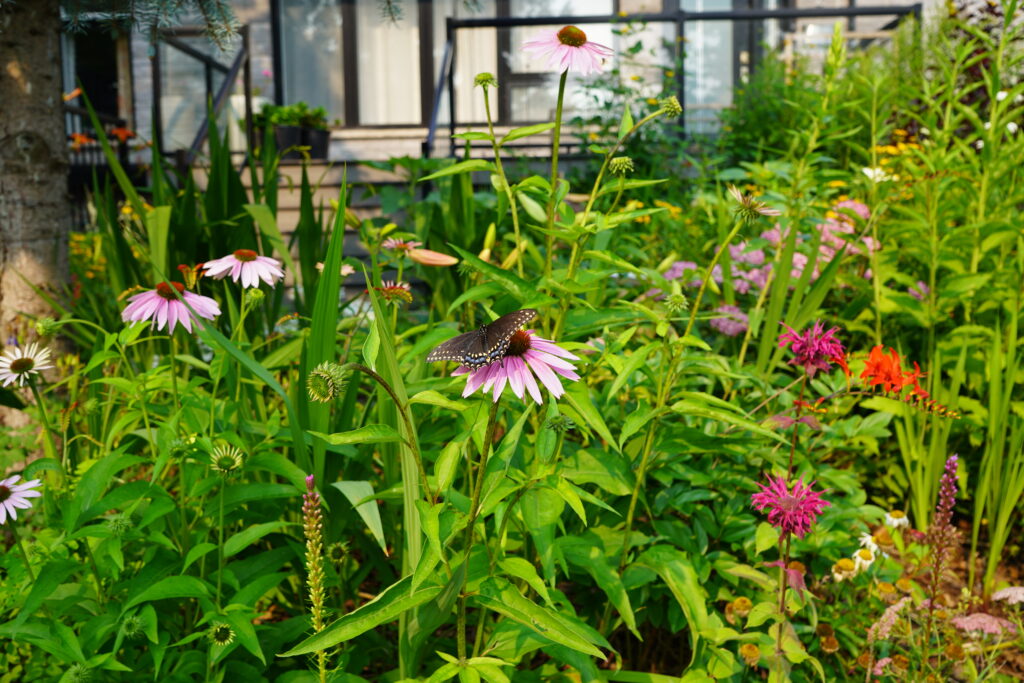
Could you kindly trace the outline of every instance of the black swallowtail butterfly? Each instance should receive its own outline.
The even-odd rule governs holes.
[[[533,309],[524,309],[504,315],[493,322],[473,331],[459,335],[435,347],[426,357],[426,362],[453,361],[475,370],[501,359],[507,351],[512,335],[537,316],[537,311]]]

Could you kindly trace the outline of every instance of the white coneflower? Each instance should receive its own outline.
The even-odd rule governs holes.
[[[4,387],[16,382],[22,387],[32,376],[42,370],[53,368],[50,362],[50,350],[35,343],[31,343],[23,347],[15,346],[7,350],[0,357],[0,379]]]
[[[859,573],[868,569],[875,560],[875,555],[873,551],[867,548],[862,548],[854,553],[853,558],[856,572]]]
[[[905,512],[898,510],[893,510],[885,515],[885,524],[890,527],[894,528],[909,527],[909,520]]]
[[[872,534],[868,533],[862,533],[859,537],[860,546],[869,550],[873,553],[878,553],[878,546]]]
[[[835,563],[832,568],[832,574],[833,578],[836,582],[840,582],[844,580],[849,579],[856,575],[857,571],[854,561],[848,558],[842,558]]]

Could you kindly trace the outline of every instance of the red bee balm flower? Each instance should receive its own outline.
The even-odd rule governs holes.
[[[818,370],[829,371],[833,362],[845,368],[845,352],[843,346],[835,337],[835,333],[839,331],[838,326],[825,331],[821,322],[817,321],[813,326],[802,333],[799,333],[784,323],[780,323],[788,330],[779,337],[779,347],[783,348],[788,345],[795,356],[789,363],[793,365],[802,365],[809,377],[813,377]]]
[[[759,484],[761,491],[752,495],[752,504],[759,512],[768,509],[768,522],[784,533],[791,533],[802,539],[825,507],[831,504],[820,497],[824,492],[812,491],[813,482],[806,486],[801,479],[794,483],[791,490],[782,476],[774,478],[769,475],[767,485]]]

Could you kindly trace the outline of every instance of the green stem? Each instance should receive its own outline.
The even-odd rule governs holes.
[[[469,471],[469,477],[473,484],[469,514],[469,518],[464,537],[465,556],[463,561],[466,565],[467,569],[463,574],[463,579],[459,597],[457,617],[457,650],[459,659],[465,661],[467,655],[466,632],[466,606],[467,599],[465,593],[466,582],[468,578],[468,568],[475,536],[475,525],[479,510],[479,503],[485,477],[487,464],[496,427],[499,402],[495,401],[490,408],[484,441],[482,445],[480,461],[475,479]]]
[[[222,477],[219,491],[218,530],[218,562],[217,585],[217,604],[219,610],[222,606],[222,580],[224,568],[224,491],[226,483],[226,479]]]
[[[558,165],[564,94],[568,72],[567,68],[560,76],[556,105],[556,113],[553,132],[552,147],[550,189],[546,215],[546,260],[544,270],[545,277],[550,277],[553,260],[554,238],[553,232],[557,189],[558,185]]]
[[[780,620],[777,625],[778,631],[776,649],[776,655],[779,665],[779,680],[784,680],[783,630],[787,615],[785,603],[787,580],[786,574],[790,551],[790,535],[786,533],[784,541],[780,539],[779,544],[779,548],[782,561],[782,566],[780,567],[779,592],[779,608]]]
[[[516,200],[504,171],[500,153],[500,146],[495,135],[489,103],[489,86],[483,85],[483,92],[486,117],[494,155],[496,171],[509,203],[513,226],[515,242],[516,260],[517,271],[520,277],[524,276],[522,256],[523,252]],[[497,216],[500,223],[501,216]]]
[[[411,420],[409,416],[407,407],[400,400],[388,382],[380,375],[368,367],[357,363],[348,363],[341,367],[343,372],[348,369],[361,372],[371,377],[388,393],[394,402],[406,428],[408,439],[404,441],[411,451],[417,464],[424,489],[433,505],[437,501],[437,497],[430,487],[422,457],[417,440],[414,436]]]
[[[703,279],[697,295],[691,307],[691,312],[689,320],[683,336],[689,336],[695,322],[697,313],[704,294],[708,284],[713,276],[713,271],[725,250],[738,233],[745,223],[741,220],[737,220],[736,224],[726,237],[723,243],[716,252],[709,266]]]
[[[15,520],[12,518],[10,522],[11,526],[11,531],[14,536],[27,572],[33,585],[36,579],[36,576],[33,570],[26,550],[20,535],[15,524]],[[89,539],[85,539],[87,543]]]
[[[170,334],[171,347],[170,368],[171,374],[172,394],[176,412],[181,410],[177,381],[177,347],[176,336],[172,330]]]
[[[786,477],[787,486],[791,478],[795,451],[798,438],[798,432],[799,420],[802,408],[802,404],[807,383],[807,376],[805,372],[802,381],[798,400],[796,408],[796,415],[797,421],[793,423],[793,430]]]
[[[55,462],[60,461],[62,465],[62,480],[66,475],[66,464],[60,460],[53,437],[51,424],[46,406],[33,378],[29,378],[28,383],[39,410],[44,430],[44,447],[47,457],[52,458]]]

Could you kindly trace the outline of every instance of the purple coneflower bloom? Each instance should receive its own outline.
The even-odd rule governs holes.
[[[240,249],[227,256],[207,262],[204,266],[207,276],[217,279],[221,279],[230,274],[231,279],[235,282],[241,281],[242,287],[258,287],[260,279],[271,286],[284,277],[280,262],[272,258],[258,255],[255,251],[247,249]]]
[[[539,387],[534,376],[557,398],[565,392],[558,375],[575,382],[581,378],[574,370],[573,365],[566,360],[579,360],[576,356],[553,343],[536,335],[533,330],[519,330],[513,334],[503,359],[474,370],[462,365],[454,371],[452,376],[469,374],[462,396],[467,397],[482,387],[483,392],[492,391],[494,402],[498,400],[507,383],[516,396],[523,400],[526,392],[539,404],[543,403]]]
[[[166,324],[169,333],[173,333],[176,324],[180,323],[187,331],[191,332],[194,318],[185,303],[189,305],[199,317],[212,320],[221,313],[217,302],[210,298],[187,291],[181,283],[171,283],[183,300],[179,300],[168,284],[160,281],[154,290],[149,290],[136,294],[129,299],[129,303],[122,313],[122,321],[127,322],[136,322],[150,320],[156,322],[158,330],[162,330]]]
[[[604,58],[611,56],[614,52],[606,46],[587,40],[586,33],[577,27],[569,25],[557,31],[546,31],[534,39],[522,44],[523,50],[536,53],[546,58],[550,67],[563,71],[571,69],[585,76],[601,70]]]
[[[843,346],[834,336],[839,329],[837,326],[825,332],[822,322],[817,321],[813,326],[801,334],[784,323],[780,323],[788,330],[779,337],[779,348],[789,345],[795,357],[789,363],[793,365],[802,365],[809,377],[813,377],[818,370],[828,371],[831,367],[831,363],[844,358],[845,354]]]
[[[806,486],[801,479],[794,483],[791,490],[782,476],[774,477],[769,476],[767,485],[759,484],[761,491],[752,495],[753,506],[760,511],[768,509],[768,522],[784,533],[791,533],[801,538],[806,534],[825,506],[831,504],[820,497],[823,492],[812,491],[813,482]]]
[[[716,311],[725,315],[713,318],[710,322],[711,327],[723,334],[730,337],[734,337],[745,332],[748,328],[748,316],[742,310],[735,306],[729,305],[722,305],[717,308]]]
[[[42,496],[35,488],[41,485],[41,480],[32,480],[17,484],[20,476],[16,475],[0,481],[0,524],[5,523],[8,516],[13,520],[17,519],[16,509],[28,509],[32,507],[28,499]]]
[[[418,247],[422,246],[422,243],[417,241],[408,241],[395,238],[388,238],[382,242],[382,247],[398,251],[408,252]]]
[[[5,387],[15,382],[22,387],[31,376],[42,370],[54,367],[50,362],[50,350],[31,342],[23,348],[16,346],[6,351],[0,358],[0,380]]]

